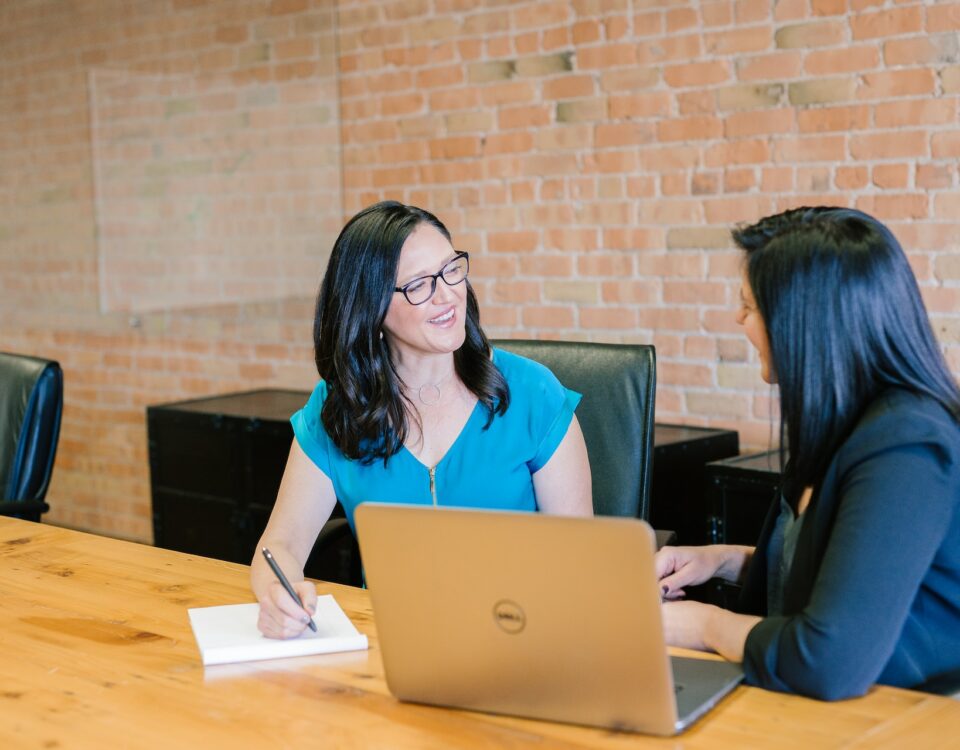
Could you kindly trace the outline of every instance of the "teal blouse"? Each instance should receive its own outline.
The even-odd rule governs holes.
[[[458,437],[436,467],[426,467],[405,447],[385,461],[379,459],[369,464],[346,458],[328,436],[319,417],[327,393],[326,381],[320,381],[305,406],[291,417],[294,434],[301,448],[320,470],[330,478],[352,528],[355,507],[362,502],[369,501],[527,511],[538,510],[531,476],[546,465],[565,435],[581,395],[562,386],[544,365],[502,350],[494,349],[493,361],[504,377],[510,390],[510,404],[505,414],[495,417],[486,430],[487,410],[478,402]]]

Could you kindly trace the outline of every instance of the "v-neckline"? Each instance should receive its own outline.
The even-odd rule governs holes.
[[[460,442],[481,406],[480,400],[478,398],[475,404],[456,437],[443,455],[432,467],[422,462],[405,444],[401,447],[416,463],[428,471],[437,467],[447,459],[453,452]]]

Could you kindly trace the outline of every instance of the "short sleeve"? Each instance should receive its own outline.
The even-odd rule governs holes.
[[[537,446],[534,454],[527,464],[531,474],[535,473],[546,465],[564,438],[572,421],[575,410],[581,399],[581,394],[564,387],[550,371],[543,367],[543,374],[536,394],[532,394],[531,406],[533,422],[537,427]]]
[[[327,389],[325,381],[320,381],[315,388],[305,406],[293,414],[290,420],[296,440],[303,451],[323,473],[332,479],[330,451],[334,446],[321,421],[321,411],[327,395]]]

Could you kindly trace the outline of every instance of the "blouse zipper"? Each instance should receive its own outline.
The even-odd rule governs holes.
[[[429,468],[429,478],[430,492],[432,497],[433,505],[438,507],[438,501],[436,491],[436,466],[434,466]]]

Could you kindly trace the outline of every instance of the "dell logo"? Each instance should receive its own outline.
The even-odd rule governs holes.
[[[494,621],[500,629],[509,634],[518,634],[525,628],[526,622],[526,615],[520,606],[514,602],[509,600],[504,599],[497,602],[493,608],[493,613]]]

